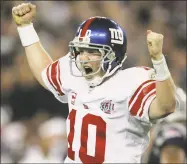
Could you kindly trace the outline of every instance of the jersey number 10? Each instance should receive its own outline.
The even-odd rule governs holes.
[[[106,138],[106,124],[104,120],[100,117],[95,115],[89,114],[88,114],[84,116],[82,120],[81,133],[79,156],[79,157],[83,163],[103,163],[104,161],[105,152]],[[76,110],[72,109],[72,110],[69,114],[68,120],[69,118],[70,122],[70,131],[68,137],[69,148],[68,149],[68,157],[73,160],[75,159],[75,151],[73,151],[72,147],[74,136],[75,131],[74,129],[76,114]],[[87,154],[87,150],[88,132],[88,128],[89,124],[97,126],[96,127],[96,139],[95,152],[95,156],[91,156]]]

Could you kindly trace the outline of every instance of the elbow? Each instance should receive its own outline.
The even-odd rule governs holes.
[[[173,100],[169,102],[171,103],[167,104],[164,104],[162,108],[165,114],[169,114],[174,113],[177,107],[177,103],[176,99]]]
[[[167,109],[172,113],[174,113],[177,107],[177,103],[175,98],[171,103],[170,107]]]

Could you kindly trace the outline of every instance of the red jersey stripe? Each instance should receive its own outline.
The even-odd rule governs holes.
[[[137,95],[139,91],[140,91],[144,84],[145,85],[147,83],[152,82],[150,81],[155,81],[153,80],[148,80],[144,82],[137,88],[137,89],[131,98],[129,102],[129,106],[130,106],[132,102]]]
[[[60,64],[58,64],[58,76],[59,74],[58,79],[60,83],[60,85],[62,85],[60,77]]]
[[[139,110],[142,103],[143,98],[151,91],[156,88],[155,82],[150,84],[149,85],[142,89],[136,100],[130,110],[130,112],[133,116],[137,115],[138,111]]]
[[[153,92],[147,97],[142,106],[141,112],[139,114],[140,118],[142,116],[144,109],[145,104],[146,102],[149,98],[150,97],[155,94],[156,94],[156,91]]]
[[[88,28],[95,18],[92,18],[88,20],[85,24],[81,32],[81,33],[80,37],[84,37]]]
[[[50,74],[49,70],[51,66],[50,64],[47,69],[47,76],[48,80],[52,87],[56,90],[56,89],[52,82],[50,78]]]
[[[57,80],[57,70],[59,62],[58,60],[52,64],[51,73],[51,78],[52,80],[54,85],[56,86],[56,90],[60,95],[64,95],[64,94],[61,90],[60,86]]]

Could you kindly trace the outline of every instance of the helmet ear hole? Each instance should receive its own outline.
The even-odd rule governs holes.
[[[102,66],[103,71],[106,72],[109,66],[109,65],[108,61],[107,63],[103,63]]]
[[[121,64],[122,60],[120,57],[116,57],[116,60],[115,60],[118,65]]]

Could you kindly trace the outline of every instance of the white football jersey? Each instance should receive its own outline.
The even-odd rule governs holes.
[[[67,124],[68,150],[68,155],[64,163],[108,163],[123,162],[139,163],[141,157],[149,143],[149,137],[148,133],[152,125],[151,121],[149,120],[148,111],[151,103],[156,96],[156,82],[150,78],[154,70],[146,67],[135,67],[119,71],[99,86],[92,88],[89,87],[84,77],[75,77],[71,75],[69,64],[69,55],[66,55],[48,66],[42,73],[43,80],[48,88],[55,96],[60,101],[69,104],[69,115],[66,122]]]

